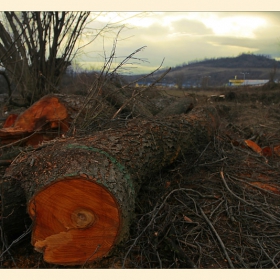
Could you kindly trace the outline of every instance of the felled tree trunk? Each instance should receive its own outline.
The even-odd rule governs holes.
[[[125,96],[122,91],[122,89],[117,89],[119,88],[112,86],[114,85],[109,85],[111,86],[105,87],[105,92],[107,89],[108,93],[105,96],[106,100],[111,103],[114,107],[118,109],[122,108],[122,111],[125,111],[131,113],[133,117],[141,116],[144,117],[152,117],[153,115],[150,111],[141,101],[136,98],[130,97]]]
[[[117,244],[127,236],[131,219],[134,212],[135,199],[140,187],[146,179],[163,168],[171,164],[182,155],[195,154],[201,152],[212,136],[218,125],[217,115],[215,109],[205,109],[197,108],[187,115],[180,115],[151,121],[135,119],[129,123],[126,129],[101,131],[93,136],[79,139],[62,139],[54,141],[35,151],[27,153],[16,159],[7,171],[5,177],[5,185],[18,186],[25,191],[28,212],[33,221],[32,243],[36,250],[43,252],[45,261],[64,265],[83,264],[108,255]],[[14,209],[13,201],[5,201],[5,195],[7,191],[4,187],[5,217],[10,213],[11,218],[18,213]],[[8,228],[9,222],[7,218],[5,222]]]
[[[61,128],[61,131],[64,132],[68,130],[69,123],[70,119],[70,113],[67,109],[66,105],[61,102],[58,97],[50,95],[41,99],[32,106],[26,110],[18,116],[14,115],[9,116],[4,124],[2,129],[0,129],[0,137],[3,144],[15,141],[22,139],[36,131],[37,132],[44,131],[55,128]]]
[[[73,122],[77,125],[81,125],[81,122],[87,121],[87,117],[88,111],[94,111],[97,116],[98,114],[98,110],[103,114],[107,115],[108,118],[112,116],[115,111],[112,107],[106,104],[105,100],[99,101],[95,99],[87,101],[86,97],[80,96],[60,94],[51,94],[45,96],[38,101],[18,116],[10,115],[7,119],[2,129],[0,129],[0,134],[1,144],[5,144],[17,141],[21,141],[22,144],[35,146],[44,141],[50,140],[60,136],[64,133],[66,133]],[[100,108],[100,103],[102,103],[103,108]]]
[[[191,111],[194,107],[194,102],[193,98],[189,97],[183,97],[185,98],[180,98],[166,107],[157,114],[157,117],[163,117],[178,114],[187,113]]]

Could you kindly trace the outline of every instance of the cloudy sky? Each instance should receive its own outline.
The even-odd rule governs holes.
[[[201,60],[206,58],[229,57],[237,56],[242,53],[264,54],[280,60],[280,12],[169,12],[105,12],[92,14],[93,21],[89,26],[92,30],[99,29],[107,25],[115,27],[120,27],[99,37],[91,44],[87,46],[77,58],[82,66],[97,68],[104,64],[105,57],[109,57],[114,45],[114,40],[118,38],[116,45],[116,63],[138,49],[145,46],[143,50],[134,56],[144,61],[131,60],[132,65],[128,65],[123,71],[129,73],[149,72],[158,67],[163,62],[163,67],[175,66],[195,60]],[[92,38],[90,30],[85,40]],[[122,26],[124,26],[117,38],[116,35]]]

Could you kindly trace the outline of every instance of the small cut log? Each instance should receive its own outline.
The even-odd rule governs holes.
[[[111,107],[103,99],[102,102],[103,107],[100,110],[100,100],[93,99],[89,100],[85,96],[80,96],[60,94],[51,94],[43,97],[26,110],[19,115],[9,115],[5,122],[2,129],[0,129],[0,135],[1,145],[11,143],[17,141],[24,145],[36,146],[44,141],[47,141],[59,137],[67,132],[70,126],[74,122],[78,126],[85,121],[89,111],[94,112],[97,116],[101,111],[109,116],[106,117],[111,117],[116,110]]]

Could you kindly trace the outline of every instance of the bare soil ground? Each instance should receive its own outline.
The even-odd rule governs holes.
[[[92,264],[87,263],[76,268],[239,268],[280,268],[280,154],[277,149],[280,144],[280,89],[243,88],[234,90],[234,98],[216,101],[209,99],[209,95],[229,93],[230,89],[186,92],[179,91],[166,93],[176,96],[191,94],[196,98],[196,106],[215,106],[220,116],[220,127],[212,140],[199,155],[184,155],[183,160],[178,161],[169,168],[152,177],[141,190],[137,199],[134,222],[131,226],[130,238],[117,247],[112,255]],[[35,252],[29,242],[31,236],[27,236],[14,245],[0,258],[0,268],[63,268],[62,266],[52,265],[43,261],[42,254]],[[251,140],[261,148],[266,148],[267,154],[257,152],[246,144],[245,140]],[[2,166],[1,175],[6,170]]]

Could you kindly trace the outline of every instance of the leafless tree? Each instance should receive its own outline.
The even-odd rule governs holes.
[[[178,89],[182,89],[183,88],[183,84],[184,82],[185,76],[184,72],[180,71],[181,72],[176,73],[175,77],[173,78],[175,78],[175,82],[177,85]]]
[[[80,38],[89,18],[90,12],[3,12],[0,19],[0,64],[5,70],[7,76],[24,99],[27,104],[31,104],[44,95],[52,91],[58,91],[58,87],[62,76],[68,66],[69,66],[77,51],[77,43]]]

